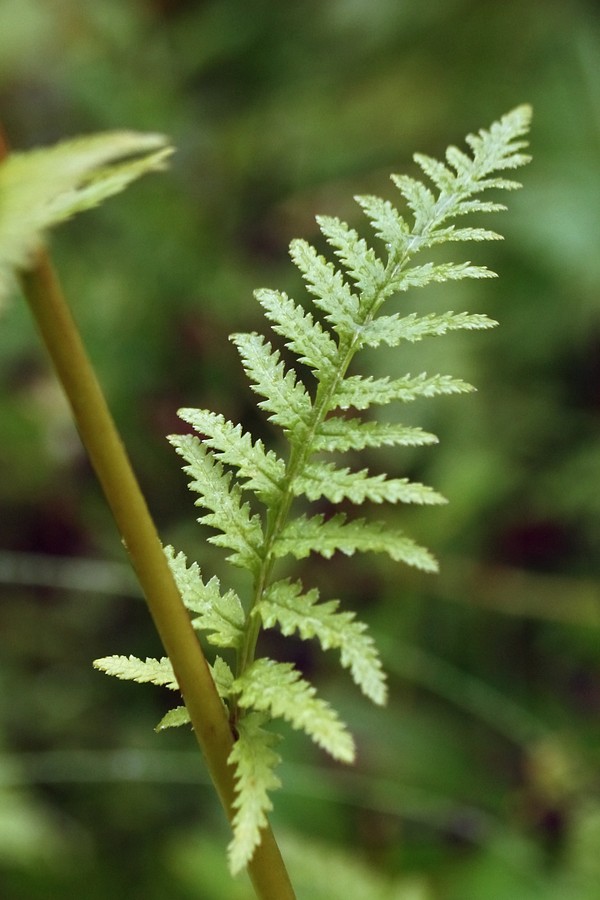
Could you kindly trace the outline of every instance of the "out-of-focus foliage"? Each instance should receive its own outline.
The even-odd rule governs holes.
[[[444,438],[421,462],[410,450],[388,451],[407,476],[432,484],[451,501],[443,510],[406,511],[407,527],[440,556],[441,575],[418,577],[377,558],[318,572],[324,595],[339,596],[369,622],[392,674],[390,706],[383,719],[336,680],[326,693],[346,717],[358,722],[358,770],[326,769],[288,734],[298,762],[287,764],[275,824],[361,857],[386,885],[413,875],[416,889],[439,900],[595,899],[600,840],[599,748],[600,669],[598,589],[600,438],[600,165],[600,21],[592,0],[493,3],[342,0],[280,4],[263,0],[5,0],[0,6],[0,122],[13,147],[22,150],[88,132],[126,128],[167,133],[179,149],[169,174],[148,180],[54,235],[52,253],[165,539],[183,548],[208,571],[218,571],[218,555],[198,541],[183,480],[165,441],[180,406],[212,407],[256,430],[252,402],[226,334],[256,328],[259,314],[250,292],[260,283],[298,292],[285,252],[291,236],[315,240],[314,212],[336,214],[359,226],[350,195],[386,192],[388,170],[404,171],[415,148],[437,156],[446,144],[524,100],[534,105],[533,162],[502,226],[507,240],[487,248],[484,261],[501,274],[499,281],[429,287],[428,308],[486,310],[501,327],[473,341],[456,334],[402,356],[406,369],[456,372],[478,385],[479,393],[415,409],[416,421]],[[167,707],[153,692],[100,678],[90,660],[107,652],[162,655],[142,604],[130,598],[130,576],[118,574],[121,549],[23,305],[14,301],[0,323],[0,548],[2,654],[0,720],[4,817],[0,823],[0,893],[11,900],[74,896],[233,897],[248,890],[210,879],[229,836],[195,753],[182,765],[191,737],[169,730],[157,738],[151,728]],[[375,377],[396,369],[398,349],[372,357]],[[104,559],[106,567],[72,569],[62,556]],[[320,662],[299,645],[296,662],[310,677]],[[20,552],[44,553],[44,563],[19,567]]]

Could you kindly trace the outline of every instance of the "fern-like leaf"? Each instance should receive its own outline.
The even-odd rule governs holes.
[[[94,667],[108,674],[123,680],[131,680],[141,683],[152,683],[159,686],[164,686],[172,690],[179,689],[169,658],[154,659],[148,658],[145,661],[130,655],[129,657],[123,656],[112,656],[96,659],[93,663]]]
[[[414,343],[430,336],[440,336],[455,330],[479,330],[493,327],[498,323],[484,315],[450,312],[445,314],[431,314],[420,316],[413,313],[403,317],[396,315],[378,317],[363,327],[360,336],[361,344],[376,347],[383,343],[391,347],[396,346],[403,341]]]
[[[327,520],[320,514],[310,518],[301,516],[289,522],[273,545],[273,554],[276,559],[290,554],[299,559],[306,558],[312,551],[330,559],[337,550],[349,556],[357,552],[386,552],[393,560],[402,562],[428,572],[437,572],[437,563],[429,551],[417,544],[402,532],[387,527],[382,523],[362,519],[347,521],[343,514],[338,514]]]
[[[196,629],[208,632],[207,639],[212,645],[238,649],[242,642],[245,619],[244,610],[237,594],[232,589],[221,594],[219,579],[215,576],[206,583],[202,580],[199,566],[195,563],[188,567],[186,558],[183,553],[176,554],[172,547],[166,547],[165,552],[173,575],[185,606],[192,612],[199,614],[191,621]]]
[[[410,402],[420,397],[432,397],[444,394],[453,394],[469,392],[475,390],[470,384],[450,376],[428,376],[425,372],[417,376],[407,376],[393,381],[388,378],[374,379],[372,377],[350,376],[338,384],[331,397],[329,409],[339,408],[344,410],[352,407],[358,410],[364,410],[373,405],[385,405],[392,401]]]
[[[252,570],[260,561],[259,553],[262,542],[262,530],[259,517],[251,514],[249,505],[243,502],[241,489],[238,484],[232,481],[232,477],[194,435],[182,435],[168,438],[176,450],[189,464],[183,469],[191,477],[190,488],[200,495],[195,504],[206,508],[211,512],[200,517],[199,521],[222,532],[208,539],[214,544],[231,549],[235,552],[228,557],[235,564]]]
[[[191,425],[201,436],[203,445],[212,448],[214,457],[225,464],[237,468],[239,478],[243,480],[242,488],[254,492],[265,504],[272,504],[280,498],[281,492],[280,486],[285,474],[285,463],[272,451],[266,451],[261,440],[253,443],[250,435],[239,426],[225,420],[223,416],[205,410],[193,409],[181,409],[177,412],[181,419]]]
[[[367,502],[411,503],[432,505],[446,503],[445,498],[431,488],[416,482],[410,482],[408,478],[389,479],[384,475],[369,475],[368,470],[352,471],[347,468],[339,468],[331,463],[318,462],[307,464],[303,472],[293,481],[293,490],[296,495],[305,494],[310,501],[315,501],[323,497],[333,503],[341,503],[345,498],[356,504]]]
[[[309,366],[317,371],[320,380],[334,375],[338,349],[337,344],[313,317],[281,292],[263,289],[255,292],[255,297],[264,308],[266,316],[272,322],[274,331],[288,338],[285,345],[298,356],[300,362]]]
[[[273,351],[270,344],[259,334],[235,334],[231,336],[241,355],[245,371],[251,381],[253,390],[264,398],[258,405],[272,415],[268,416],[272,422],[279,425],[287,431],[293,431],[299,421],[309,422],[312,406],[310,398],[305,389],[292,370],[286,372],[284,364],[280,359],[278,351]]]
[[[264,713],[250,712],[238,722],[238,736],[228,760],[230,764],[235,766],[236,796],[233,804],[236,811],[233,821],[233,838],[229,846],[229,863],[232,874],[236,874],[247,865],[260,841],[260,833],[267,823],[267,814],[273,807],[267,792],[280,788],[281,783],[274,770],[281,760],[273,748],[281,738],[263,727],[268,718]]]
[[[199,506],[208,511],[198,520],[218,531],[208,540],[231,551],[230,561],[248,571],[251,582],[244,606],[235,591],[222,591],[218,579],[203,582],[199,567],[167,548],[170,563],[195,627],[207,633],[208,642],[234,650],[237,675],[217,656],[211,673],[237,736],[230,758],[236,783],[234,833],[229,855],[231,869],[236,872],[248,862],[259,842],[271,804],[268,792],[280,784],[273,771],[279,759],[273,748],[276,737],[265,727],[272,718],[283,718],[339,760],[350,762],[354,755],[354,742],[335,712],[291,664],[254,657],[261,628],[278,627],[283,634],[317,639],[323,650],[338,649],[341,662],[365,695],[378,704],[386,700],[386,684],[378,653],[365,625],[336,600],[320,601],[317,588],[305,590],[300,581],[274,575],[284,557],[303,559],[313,552],[330,559],[335,553],[377,552],[429,573],[438,570],[434,556],[398,529],[368,518],[348,518],[334,507],[348,501],[355,504],[440,504],[446,500],[431,487],[407,479],[344,465],[330,455],[386,446],[423,446],[437,442],[437,437],[416,427],[367,420],[381,405],[473,391],[474,387],[453,376],[426,373],[375,378],[353,372],[363,348],[396,347],[459,330],[482,330],[496,324],[484,315],[468,312],[418,313],[406,309],[382,315],[382,305],[392,297],[405,304],[407,291],[437,283],[495,277],[487,267],[469,262],[414,260],[428,248],[446,243],[498,240],[498,233],[475,225],[457,226],[454,220],[466,214],[495,212],[504,208],[499,202],[480,198],[488,190],[511,190],[518,185],[503,173],[526,162],[523,137],[529,124],[529,108],[521,106],[487,129],[467,138],[467,151],[450,146],[443,162],[419,153],[414,157],[428,184],[411,175],[391,176],[405,207],[400,212],[390,201],[371,195],[355,198],[377,235],[375,248],[354,228],[332,216],[317,218],[330,260],[305,240],[292,241],[289,252],[304,281],[312,306],[305,309],[281,291],[264,288],[254,294],[285,353],[258,333],[231,335],[259,404],[272,424],[282,429],[288,453],[268,450],[239,426],[210,411],[185,409],[179,414],[197,433],[169,439],[182,458]],[[109,667],[118,676],[168,682],[168,667],[147,668],[139,661],[120,659]],[[297,497],[305,506],[323,498],[334,508],[329,516],[296,510]],[[177,707],[160,720],[159,729],[186,723],[189,718],[184,707]],[[302,374],[287,359],[295,356]]]
[[[320,746],[335,758],[345,762],[352,762],[354,758],[354,741],[337,715],[326,702],[317,697],[314,687],[304,680],[291,664],[277,662],[264,658],[256,659],[233,684],[231,692],[238,695],[238,702],[241,707],[269,713],[272,718],[282,718],[287,721],[296,729],[303,730]]]
[[[261,617],[264,627],[271,628],[278,624],[283,634],[288,635],[298,632],[304,640],[316,637],[324,650],[332,648],[341,650],[341,662],[344,667],[349,668],[353,678],[364,694],[377,704],[385,703],[387,691],[381,663],[373,640],[366,632],[367,626],[356,619],[353,612],[339,611],[339,600],[333,600],[319,603],[319,593],[316,588],[304,593],[301,583],[284,579],[271,585],[253,612]]]
[[[344,452],[348,450],[359,450],[369,447],[394,446],[420,446],[437,443],[437,437],[416,427],[384,422],[366,422],[357,418],[344,419],[338,416],[323,420],[316,432],[313,445],[315,452]]]

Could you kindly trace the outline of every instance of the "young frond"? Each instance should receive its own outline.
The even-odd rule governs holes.
[[[384,405],[473,391],[474,387],[453,376],[425,373],[386,378],[353,373],[361,348],[398,347],[459,330],[483,330],[497,324],[485,315],[464,312],[416,313],[407,309],[384,316],[380,307],[394,294],[399,304],[410,288],[467,279],[495,277],[490,269],[468,262],[414,262],[415,255],[439,243],[498,240],[497,232],[475,226],[458,227],[452,220],[467,214],[503,210],[502,203],[480,199],[484,190],[511,190],[519,185],[501,174],[526,162],[523,139],[531,111],[521,106],[487,129],[468,137],[466,150],[450,146],[442,163],[421,153],[414,156],[428,183],[406,175],[391,176],[403,199],[401,212],[390,201],[371,195],[355,197],[379,241],[376,251],[356,230],[335,217],[317,218],[330,260],[305,240],[292,240],[289,254],[303,277],[312,307],[305,309],[281,291],[264,288],[254,293],[275,335],[300,365],[308,367],[306,386],[285,355],[258,333],[232,335],[259,406],[271,422],[282,429],[288,452],[276,453],[221,415],[204,410],[182,409],[179,416],[198,433],[170,437],[205,513],[198,521],[217,530],[208,540],[231,551],[229,561],[250,571],[244,605],[235,590],[222,590],[217,577],[204,582],[199,567],[168,547],[166,554],[195,629],[206,632],[208,643],[234,650],[236,675],[225,661],[217,657],[210,671],[236,737],[229,759],[235,773],[233,837],[229,850],[230,868],[236,873],[252,858],[271,808],[269,792],[280,786],[274,770],[280,759],[273,748],[278,738],[266,728],[271,719],[282,718],[340,761],[353,761],[354,741],[336,713],[291,664],[255,657],[261,629],[277,627],[285,636],[296,634],[305,640],[316,639],[324,650],[335,649],[361,691],[376,704],[386,702],[386,683],[380,659],[367,627],[335,600],[320,601],[318,589],[305,590],[300,581],[277,574],[285,556],[300,561],[314,552],[329,560],[334,554],[379,553],[428,573],[438,571],[434,556],[397,528],[366,518],[349,518],[337,508],[340,503],[441,504],[446,499],[427,485],[339,464],[338,460],[316,456],[381,447],[416,447],[437,443],[436,436],[414,426],[368,420],[367,416]],[[115,676],[177,687],[170,662],[110,656],[95,665]],[[296,497],[310,503],[324,499],[333,507],[329,515],[297,513]],[[157,727],[161,730],[190,722],[185,706],[168,711]],[[350,408],[369,414],[345,415]]]
[[[236,794],[233,804],[236,811],[233,821],[233,838],[228,848],[230,871],[235,875],[247,865],[260,841],[260,833],[267,823],[267,814],[273,807],[267,792],[280,788],[281,783],[274,770],[281,760],[273,748],[281,738],[263,727],[269,717],[263,713],[250,712],[238,722],[238,736],[228,760],[235,768]]]
[[[311,737],[313,741],[335,758],[344,762],[352,762],[354,758],[354,744],[353,739],[333,709],[324,701],[317,697],[314,687],[302,678],[292,664],[276,662],[265,657],[254,661],[233,683],[232,692],[238,695],[238,703],[241,707],[267,713],[273,718],[283,718],[296,729],[302,730]]]
[[[179,409],[178,414],[181,419],[189,424],[200,434],[203,444],[213,450],[214,457],[223,463],[238,468],[238,479],[245,479],[241,485],[242,489],[253,491],[264,503],[271,504],[279,499],[281,492],[281,483],[285,474],[285,463],[272,451],[266,451],[262,442],[258,440],[253,445],[251,436],[240,427],[226,420],[223,416],[206,410],[196,409]]]
[[[385,703],[387,694],[385,679],[380,660],[373,639],[366,633],[367,628],[365,624],[355,619],[354,613],[339,611],[339,599],[319,603],[319,593],[316,588],[304,593],[301,582],[284,579],[271,585],[252,613],[260,615],[264,627],[271,628],[277,624],[284,635],[290,635],[297,631],[304,641],[316,637],[323,649],[340,649],[342,666],[349,668],[354,681],[373,702],[381,705]]]
[[[376,503],[413,503],[425,505],[438,505],[446,502],[445,498],[431,488],[416,482],[411,482],[406,478],[389,479],[384,475],[369,475],[368,470],[351,471],[348,467],[341,469],[330,463],[317,462],[307,464],[302,474],[295,479],[292,485],[295,496],[304,494],[311,502],[323,497],[333,503],[339,503],[346,499],[357,505],[369,501]]]
[[[362,519],[347,521],[345,516],[340,513],[326,520],[322,514],[309,518],[301,516],[287,524],[273,545],[273,554],[276,559],[291,555],[298,559],[306,558],[312,551],[330,559],[337,550],[349,556],[357,552],[386,552],[393,560],[402,562],[428,572],[437,572],[437,563],[428,550],[419,546],[400,531],[391,529],[376,521],[366,521]]]
[[[208,538],[212,543],[235,551],[228,558],[235,564],[252,571],[260,561],[259,553],[262,543],[262,530],[259,517],[251,514],[249,505],[242,502],[242,491],[237,483],[232,483],[232,473],[226,471],[195,435],[169,436],[169,441],[188,464],[183,470],[191,477],[189,488],[200,495],[195,505],[211,510],[208,514],[201,516],[198,521],[219,530],[221,534]]]
[[[159,686],[164,686],[172,690],[178,690],[179,688],[172,666],[168,658],[155,659],[147,658],[145,661],[131,655],[128,657],[115,655],[94,660],[93,666],[109,675],[125,680],[131,680],[141,683],[152,683]]]
[[[191,611],[198,614],[191,622],[197,630],[208,631],[207,640],[212,644],[220,647],[239,648],[243,639],[245,619],[244,611],[240,599],[232,589],[221,594],[219,580],[215,575],[206,583],[202,581],[199,565],[195,563],[188,567],[185,555],[181,552],[176,554],[172,547],[166,547],[165,552],[173,575],[185,606]]]

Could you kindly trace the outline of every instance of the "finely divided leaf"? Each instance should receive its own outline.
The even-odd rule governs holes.
[[[336,217],[317,216],[316,220],[320,229],[361,292],[361,309],[368,306],[370,300],[388,280],[388,274],[385,266],[375,253],[358,234],[345,223]]]
[[[233,838],[229,846],[229,863],[232,874],[236,874],[247,865],[260,841],[260,832],[267,824],[267,813],[273,808],[267,792],[281,787],[281,782],[273,771],[280,761],[279,755],[272,748],[280,740],[279,736],[262,728],[269,717],[261,713],[251,712],[240,718],[237,724],[238,737],[231,752],[228,762],[235,767],[236,795],[232,805],[236,811],[233,821]]]
[[[267,289],[255,290],[255,296],[264,309],[268,319],[276,324],[273,327],[276,332],[287,338],[286,346],[298,355],[300,362],[309,366],[317,371],[319,380],[332,377],[335,373],[338,351],[337,343],[323,327],[284,293]]]
[[[431,314],[420,316],[414,313],[402,317],[397,314],[389,316],[380,316],[363,326],[360,335],[361,344],[375,347],[383,343],[389,346],[396,346],[403,341],[415,342],[421,340],[425,337],[443,335],[450,331],[461,330],[487,329],[494,327],[498,323],[482,314],[455,313],[449,312],[444,314]]]
[[[468,278],[476,279],[497,277],[495,272],[483,266],[475,266],[468,262],[458,264],[446,263],[436,265],[429,263],[400,270],[390,283],[389,293],[405,291],[413,287],[423,287],[431,283],[442,283],[452,280],[460,280]]]
[[[170,660],[166,657],[159,659],[147,658],[145,661],[131,655],[129,657],[116,655],[94,660],[93,666],[109,675],[111,675],[123,680],[131,680],[141,683],[151,683],[174,690],[179,689]]]
[[[317,638],[324,650],[332,648],[341,650],[341,662],[344,667],[349,668],[353,678],[364,694],[377,704],[385,703],[387,693],[383,671],[373,639],[367,633],[366,624],[356,620],[353,612],[338,611],[339,601],[335,600],[319,603],[319,592],[315,588],[303,594],[302,584],[285,579],[271,585],[253,612],[261,617],[264,627],[270,628],[278,624],[284,635],[289,635],[297,631],[303,639]]]
[[[395,207],[388,201],[373,195],[355,196],[355,200],[361,207],[371,222],[377,236],[384,241],[389,252],[393,253],[396,257],[400,257],[406,248],[410,232],[408,225]]]
[[[307,464],[302,473],[298,475],[291,485],[295,496],[303,494],[312,502],[324,497],[332,503],[339,503],[346,499],[358,504],[368,501],[376,503],[388,502],[392,503],[443,504],[446,499],[429,487],[406,478],[388,479],[382,474],[370,476],[367,469],[352,471],[347,468],[338,468],[332,463],[316,462]]]
[[[299,424],[309,422],[312,406],[310,397],[292,370],[286,370],[278,352],[272,350],[271,346],[262,336],[255,333],[231,335],[231,339],[236,345],[241,356],[244,368],[252,384],[253,390],[264,398],[258,405],[270,413],[269,419],[291,433]]]
[[[369,447],[392,446],[419,446],[437,443],[439,439],[434,435],[424,431],[420,428],[393,423],[364,421],[358,418],[345,418],[334,416],[323,421],[320,425],[313,443],[314,452],[344,452],[348,450],[359,450]]]
[[[243,631],[245,620],[244,612],[240,599],[233,590],[221,593],[219,580],[215,575],[206,584],[202,580],[199,566],[195,562],[188,568],[185,555],[181,553],[176,555],[172,547],[165,547],[165,553],[184,604],[190,611],[198,614],[191,622],[196,629],[209,632],[207,639],[209,643],[220,647],[239,648],[243,639]]]
[[[347,521],[343,514],[337,514],[326,521],[322,514],[309,518],[302,516],[288,523],[274,543],[273,554],[277,559],[289,554],[298,559],[306,558],[312,551],[330,559],[337,550],[347,555],[352,555],[356,552],[384,552],[396,561],[400,561],[429,572],[437,572],[437,563],[430,553],[399,531],[390,528],[379,522],[369,522],[362,519]]]
[[[419,397],[431,397],[442,394],[463,393],[473,391],[473,387],[464,381],[447,376],[428,376],[423,373],[415,377],[407,376],[393,381],[388,378],[374,379],[372,377],[350,376],[340,383],[331,398],[329,409],[347,409],[352,407],[358,410],[365,409],[375,404],[383,405],[395,400],[409,402]]]
[[[211,448],[215,457],[221,462],[238,468],[238,478],[246,480],[240,485],[243,489],[252,491],[264,502],[270,504],[279,499],[281,491],[280,485],[285,473],[285,463],[272,451],[266,451],[262,442],[258,440],[253,445],[251,435],[243,431],[240,425],[236,425],[224,419],[222,415],[205,410],[193,409],[179,409],[178,414],[181,419],[189,424],[201,435],[203,444]]]
[[[314,296],[315,305],[325,313],[325,318],[329,321],[340,336],[351,335],[354,331],[359,318],[359,300],[334,265],[318,254],[315,248],[303,240],[297,239],[290,243],[290,256],[301,272],[307,284],[308,291]]]
[[[211,512],[200,517],[198,521],[217,529],[223,533],[210,537],[209,541],[217,545],[229,548],[235,552],[227,558],[235,564],[252,571],[260,561],[259,552],[262,545],[262,530],[259,517],[251,514],[249,504],[242,502],[242,490],[236,482],[232,483],[232,473],[225,471],[223,467],[202,444],[199,439],[191,435],[170,435],[169,440],[176,450],[188,463],[183,469],[191,478],[190,489],[200,493],[195,505],[207,508]]]
[[[354,741],[336,714],[326,702],[316,697],[315,688],[302,678],[292,664],[276,662],[265,657],[254,661],[233,684],[232,692],[238,694],[238,702],[241,707],[269,713],[272,718],[283,718],[296,729],[303,730],[320,746],[335,758],[345,762],[352,762],[354,758]]]

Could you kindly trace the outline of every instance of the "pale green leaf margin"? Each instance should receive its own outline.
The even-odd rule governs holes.
[[[114,131],[68,140],[50,147],[10,154],[0,165],[0,303],[11,289],[13,270],[26,267],[36,249],[40,246],[44,231],[80,212],[95,206],[114,194],[118,193],[143,174],[163,169],[173,150],[165,136],[124,131]]]

